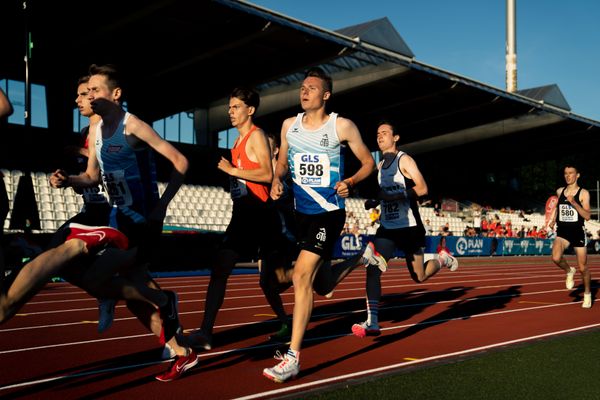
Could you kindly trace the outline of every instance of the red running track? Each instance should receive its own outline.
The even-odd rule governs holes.
[[[460,258],[460,269],[455,272],[444,270],[424,284],[418,285],[411,281],[403,263],[397,263],[383,275],[383,297],[380,312],[382,336],[360,339],[349,334],[352,324],[365,319],[364,284],[365,272],[359,268],[337,287],[332,300],[316,296],[314,310],[302,353],[302,368],[299,378],[284,384],[273,383],[262,376],[262,369],[277,363],[272,357],[276,349],[286,349],[268,342],[266,337],[279,328],[259,289],[257,275],[237,275],[230,278],[226,300],[218,317],[213,351],[200,353],[199,365],[188,371],[180,380],[168,383],[156,381],[153,376],[167,368],[168,362],[159,361],[160,349],[156,339],[119,303],[114,326],[102,336],[96,332],[97,302],[82,291],[65,283],[50,284],[24,307],[20,314],[0,328],[0,398],[37,399],[169,399],[173,398],[250,399],[284,396],[373,375],[402,370],[418,364],[453,361],[459,357],[513,344],[528,342],[600,326],[600,303],[588,310],[581,309],[582,289],[579,276],[573,291],[564,288],[564,273],[550,263],[549,257]],[[196,328],[200,322],[208,277],[159,278],[161,286],[179,293],[180,320],[186,328]],[[600,276],[600,256],[590,256],[594,293],[598,286],[595,277]],[[292,312],[293,294],[291,290],[283,294],[287,309]]]

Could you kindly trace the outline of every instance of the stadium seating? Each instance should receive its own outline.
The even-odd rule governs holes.
[[[225,231],[231,217],[232,203],[228,192],[219,187],[188,184],[182,186],[169,206],[164,224],[186,228],[220,232]],[[50,175],[42,172],[32,172],[31,175],[38,207],[42,232],[52,232],[80,210],[83,205],[83,199],[70,188],[59,190],[51,188],[48,181]],[[422,220],[429,219],[434,234],[447,222],[454,235],[461,235],[467,226],[472,225],[472,221],[458,213],[445,212],[443,216],[436,216],[432,207],[420,207]],[[535,213],[522,216],[512,213],[490,210],[487,215],[498,215],[503,224],[510,219],[515,230],[523,226],[527,228],[535,226],[542,227],[546,221],[544,215]],[[363,234],[370,223],[369,211],[364,209],[364,199],[350,198],[346,200],[347,222],[352,225],[357,221],[360,230]],[[11,209],[14,197],[22,171],[2,169]],[[586,221],[586,228],[596,239],[600,226],[600,221]],[[10,209],[4,225],[6,231],[10,225]],[[161,196],[167,184],[160,182],[158,186]]]

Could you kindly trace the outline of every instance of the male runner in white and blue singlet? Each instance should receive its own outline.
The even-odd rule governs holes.
[[[300,99],[303,112],[284,121],[281,132],[281,156],[278,160],[270,196],[277,201],[283,192],[282,181],[289,169],[292,175],[297,225],[297,236],[300,252],[295,264],[293,273],[294,295],[294,307],[290,348],[275,367],[264,369],[263,375],[276,382],[283,382],[298,375],[300,366],[299,359],[301,344],[313,309],[313,281],[318,270],[325,260],[330,259],[334,245],[343,227],[345,220],[345,209],[344,198],[348,197],[352,186],[369,176],[374,168],[374,161],[356,126],[351,120],[340,117],[335,113],[327,114],[325,107],[332,94],[332,80],[321,68],[312,68],[307,73],[300,89]],[[344,150],[347,144],[362,166],[352,177],[344,179]]]

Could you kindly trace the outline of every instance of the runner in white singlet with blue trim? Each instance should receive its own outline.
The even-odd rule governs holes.
[[[313,304],[313,283],[316,273],[325,260],[330,259],[333,247],[343,227],[345,219],[344,198],[348,197],[352,186],[369,176],[374,169],[374,162],[369,150],[363,142],[359,130],[353,122],[334,113],[326,114],[325,106],[332,93],[331,79],[321,68],[312,68],[307,73],[300,89],[300,99],[303,113],[284,121],[281,132],[281,154],[286,156],[279,157],[272,186],[271,197],[276,201],[283,192],[282,181],[290,168],[294,182],[293,186],[297,223],[297,236],[300,252],[295,264],[293,273],[294,293],[294,305],[291,342],[288,352],[280,358],[281,362],[272,368],[265,368],[262,375],[276,382],[283,382],[299,374],[299,354],[305,331],[311,315]],[[362,165],[355,174],[349,178],[343,179],[343,147],[341,143],[346,143]]]
[[[413,158],[397,148],[400,137],[391,123],[384,121],[378,124],[377,135],[377,142],[383,157],[378,166],[378,181],[380,190],[378,200],[366,200],[365,209],[373,208],[379,203],[381,207],[381,225],[377,231],[374,244],[369,242],[366,252],[380,254],[384,260],[380,261],[375,257],[377,264],[371,263],[367,266],[366,295],[368,317],[365,322],[353,325],[352,332],[359,337],[379,334],[378,311],[381,294],[381,262],[387,264],[397,248],[404,252],[408,271],[415,283],[422,283],[434,275],[445,265],[452,271],[458,269],[458,260],[444,250],[440,251],[438,259],[431,259],[424,263],[425,231],[419,212],[417,198],[427,194],[428,188],[426,182]]]
[[[127,113],[121,108],[122,92],[118,71],[111,65],[90,65],[89,95],[94,112],[102,117],[102,123],[90,129],[88,166],[85,172],[77,176],[54,176],[54,187],[78,186],[83,187],[95,185],[103,178],[112,204],[116,207],[116,226],[138,243],[152,248],[152,241],[159,237],[168,205],[183,183],[189,162],[174,146],[160,137],[152,127],[137,117]],[[161,290],[149,276],[139,256],[145,253],[138,250],[137,268],[127,270],[129,280],[120,275],[111,278],[112,282],[124,285],[119,296],[128,300],[138,300],[158,307],[163,324],[161,343],[169,343],[177,353],[176,361],[166,373],[157,376],[157,380],[172,380],[197,363],[196,353],[191,350],[178,346],[175,335],[180,326],[177,311],[177,298],[174,292]],[[158,198],[150,153],[152,149],[172,163],[173,171],[163,194]],[[113,272],[108,267],[104,274]],[[156,320],[156,312],[151,319]],[[144,279],[145,284],[137,280]]]

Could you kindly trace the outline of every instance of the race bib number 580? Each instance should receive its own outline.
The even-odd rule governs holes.
[[[577,222],[578,218],[578,214],[574,207],[570,205],[566,204],[560,204],[559,207],[559,221],[564,222]]]
[[[328,187],[330,184],[330,161],[328,155],[324,154],[298,153],[294,155],[294,172],[296,181],[303,185],[317,187]]]

